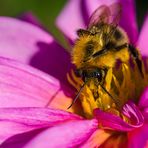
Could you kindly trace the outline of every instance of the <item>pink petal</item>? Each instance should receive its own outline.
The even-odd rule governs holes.
[[[67,70],[68,72],[71,67],[70,62],[70,55],[54,40],[52,36],[51,36],[40,28],[36,26],[23,21],[18,20],[13,18],[5,17],[0,17],[0,55],[6,57],[7,57],[21,61],[21,62],[29,64],[45,72],[46,72],[62,81],[62,82],[67,83],[66,80],[66,76]]]
[[[61,98],[69,100],[71,99],[67,97],[66,96],[62,90],[67,91],[67,95],[68,94],[68,90],[63,84],[61,88],[61,86],[58,80],[44,73],[29,66],[22,64],[19,63],[15,61],[4,58],[0,58],[0,107],[36,107],[40,106],[42,107],[48,104],[49,106],[54,99],[56,95],[56,99],[61,99]],[[66,106],[65,109],[67,108]]]
[[[77,29],[82,28],[84,28],[84,24],[82,12],[81,13],[82,5],[82,0],[69,0],[62,11],[58,17],[56,21],[56,24],[61,31],[69,38],[73,40],[74,39],[76,38],[76,33]]]
[[[57,124],[62,123],[66,121],[82,119],[82,118],[76,115],[66,112],[60,110],[56,110],[47,108],[31,108],[27,107],[25,108],[0,108],[0,143],[7,139],[7,138],[16,134],[17,134],[29,131],[34,129],[38,129],[40,128],[54,126]]]
[[[148,14],[147,14],[142,28],[139,36],[138,43],[139,48],[141,53],[144,57],[147,57],[148,55],[148,49],[147,51],[148,45],[148,40],[147,42],[148,34]]]
[[[135,1],[133,0],[119,0],[120,4],[121,2],[122,8],[122,13],[120,21],[120,26],[125,30],[128,35],[129,39],[130,39],[131,43],[135,44],[137,42],[138,36],[138,30],[136,18],[135,3]]]
[[[30,141],[26,142],[25,147],[30,148],[39,147],[44,148],[48,147],[52,148],[65,147],[77,147],[82,143],[86,141],[97,128],[97,122],[94,118],[93,120],[84,120],[70,121],[63,124],[58,124],[60,125],[50,128],[46,129],[43,131],[39,133],[33,138]],[[19,142],[24,143],[23,141],[19,141],[19,139],[22,139],[19,134],[19,136],[17,137],[15,137],[11,140],[6,141],[3,145],[4,146],[9,147],[13,145],[14,148],[18,143]],[[27,137],[30,135],[26,135]],[[17,143],[15,142],[16,140],[17,142]],[[8,142],[10,141],[10,143]]]
[[[2,121],[6,121],[15,122],[30,126],[42,127],[43,126],[54,126],[55,124],[59,124],[61,122],[69,120],[79,119],[79,120],[83,118],[79,116],[65,111],[55,109],[39,107],[22,107],[20,108],[0,108],[0,120]]]
[[[9,137],[11,138],[7,138],[0,146],[4,148],[12,148],[13,145],[13,148],[25,148],[26,143],[29,141],[39,133],[44,130],[44,128],[42,129],[43,128],[39,129],[32,130],[28,132],[18,134],[14,134],[16,135]]]
[[[128,137],[128,147],[131,148],[146,148],[148,145],[147,146],[148,142],[148,124],[143,124],[145,125],[139,128],[134,130],[135,131],[129,132]]]
[[[5,17],[0,17],[0,55],[3,56],[19,60],[26,63],[29,63],[31,58],[40,50],[39,42],[40,43],[48,44],[53,42],[53,38],[48,34],[36,26],[33,25],[23,21],[18,20],[13,18]]]
[[[108,6],[116,2],[120,2],[122,5],[123,9],[123,13],[121,17],[121,21],[120,24],[125,30],[128,34],[132,42],[135,42],[137,38],[137,27],[135,13],[134,5],[134,1],[132,0],[111,0],[113,1],[107,0],[102,0],[104,1],[98,0],[92,0],[94,1],[86,0],[69,0],[66,5],[58,17],[56,23],[60,30],[69,38],[73,40],[76,39],[76,30],[78,30],[80,28],[86,28],[87,24],[88,26],[89,18],[95,9],[102,5],[108,5]],[[128,16],[127,14],[128,11]]]
[[[146,123],[147,122],[148,124],[148,108],[146,108],[142,110],[142,113],[144,117]]]
[[[137,105],[141,108],[147,108],[148,106],[148,87],[146,87],[143,92],[141,97],[140,98],[139,105]]]
[[[14,135],[29,131],[33,130],[34,129],[38,127],[36,127],[24,125],[20,123],[13,122],[7,121],[1,121],[0,124],[0,129],[1,127],[0,132],[0,144],[1,144],[8,138]]]
[[[124,115],[130,119],[131,125],[132,126],[138,128],[136,127],[141,127],[142,126],[144,122],[144,118],[139,108],[130,100],[123,106],[122,112]]]
[[[119,116],[113,115],[113,114],[102,111],[99,109],[95,109],[94,112],[95,115],[98,120],[100,126],[102,127],[102,126],[107,129],[109,129],[121,131],[130,131],[134,129],[135,128],[141,127],[143,125],[144,121],[143,117],[141,113],[137,107],[131,102],[129,102],[123,106],[123,114],[127,117],[129,118],[131,123],[128,123],[122,120]]]

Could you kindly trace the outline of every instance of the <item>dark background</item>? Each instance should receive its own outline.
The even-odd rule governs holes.
[[[147,12],[148,14],[148,1],[146,0],[136,0],[136,7],[137,13],[136,11],[137,14],[137,18],[139,30],[141,28],[144,18],[146,15]]]

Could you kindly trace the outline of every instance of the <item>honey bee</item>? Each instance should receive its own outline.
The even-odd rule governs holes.
[[[80,29],[77,31],[78,39],[77,39],[73,48],[72,55],[72,61],[75,65],[77,70],[77,76],[81,77],[84,82],[84,83],[81,87],[77,95],[70,106],[67,108],[70,108],[77,99],[82,90],[85,85],[89,84],[90,81],[94,81],[94,85],[96,85],[96,87],[101,86],[106,93],[116,102],[116,101],[105,88],[103,85],[106,74],[109,68],[113,68],[117,62],[119,60],[124,63],[129,61],[130,57],[132,57],[136,63],[140,73],[143,75],[142,70],[142,64],[138,50],[131,44],[130,43],[127,35],[125,31],[119,26],[119,22],[121,14],[121,6],[119,3],[115,3],[109,6],[103,5],[96,9],[90,18],[90,21],[88,26],[87,29]],[[94,98],[99,96],[98,95],[98,88],[95,92],[93,89]]]

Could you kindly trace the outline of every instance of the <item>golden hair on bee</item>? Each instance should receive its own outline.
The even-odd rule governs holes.
[[[114,67],[117,60],[119,58],[122,62],[126,62],[130,59],[130,54],[136,61],[139,66],[140,71],[141,71],[140,64],[138,64],[140,60],[139,59],[139,55],[137,49],[134,48],[129,42],[126,32],[119,26],[119,22],[121,14],[121,7],[120,3],[115,3],[109,6],[103,5],[101,6],[97,9],[95,11],[90,18],[90,21],[88,26],[86,30],[84,29],[80,29],[77,31],[78,37],[79,37],[75,43],[72,53],[72,62],[77,66],[75,67],[80,68],[86,65],[104,67]]]
[[[119,59],[124,62],[129,60],[129,56],[128,45],[129,43],[128,38],[125,32],[118,25],[119,20],[121,12],[121,7],[119,3],[114,3],[116,4],[113,4],[109,7],[105,5],[102,6],[97,9],[92,15],[90,19],[90,22],[87,29],[86,30],[82,29],[78,30],[77,33],[79,37],[77,41],[75,43],[72,54],[72,62],[77,66],[75,67],[80,68],[84,66],[82,65],[88,64],[93,66],[106,67],[114,67],[115,63],[116,63],[117,59]]]
[[[119,27],[118,27],[113,35],[110,38],[110,40],[107,44],[104,38],[104,37],[107,33],[100,29],[100,33],[94,34],[85,34],[85,32],[83,33],[83,30],[78,30],[80,31],[84,34],[79,37],[79,38],[75,43],[72,54],[72,62],[77,66],[75,67],[80,68],[82,67],[86,64],[88,64],[92,66],[107,67],[114,67],[115,63],[116,63],[117,59],[119,59],[123,62],[125,62],[129,60],[129,52],[127,48],[128,40],[126,33]],[[104,26],[111,30],[112,26],[107,25],[109,26]],[[97,55],[96,53],[99,53],[100,51],[100,56],[99,54]],[[121,49],[117,50],[119,49],[117,48],[123,48]],[[110,32],[109,30],[108,34]],[[101,52],[102,50],[102,54]]]
[[[109,6],[103,5],[96,9],[90,18],[89,26],[85,29],[79,29],[77,32],[78,38],[76,41],[72,51],[72,63],[75,64],[77,70],[78,76],[80,76],[83,80],[85,85],[91,83],[89,82],[94,83],[95,87],[101,86],[106,93],[115,101],[115,100],[107,91],[103,85],[105,77],[106,72],[111,68],[115,67],[115,65],[119,59],[122,63],[128,63],[131,56],[139,68],[139,72],[143,75],[142,71],[142,67],[141,60],[139,54],[139,53],[136,48],[132,45],[130,43],[126,33],[119,25],[119,22],[121,14],[121,6],[119,3],[115,3]],[[92,91],[95,94],[99,94],[98,89]],[[84,84],[80,89],[79,93],[80,92],[84,86]],[[75,97],[77,98],[80,93]]]

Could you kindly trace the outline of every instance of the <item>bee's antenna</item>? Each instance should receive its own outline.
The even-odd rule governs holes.
[[[87,82],[86,80],[83,85],[81,87],[76,96],[73,100],[71,104],[67,109],[71,108],[74,103],[75,103],[78,98],[84,87]]]
[[[105,88],[105,87],[100,84],[100,85],[105,92],[107,93],[110,98],[114,101],[118,108],[120,108],[120,104],[119,100],[113,97]]]
[[[81,87],[76,96],[73,100],[71,104],[67,109],[70,109],[74,103],[75,103],[78,98],[84,87],[87,82],[86,80],[83,85]],[[118,100],[111,95],[105,88],[105,87],[100,84],[100,85],[105,92],[110,96],[108,97],[112,97],[110,98],[114,101],[118,108],[120,108],[120,107],[119,103],[120,104],[119,100]]]

